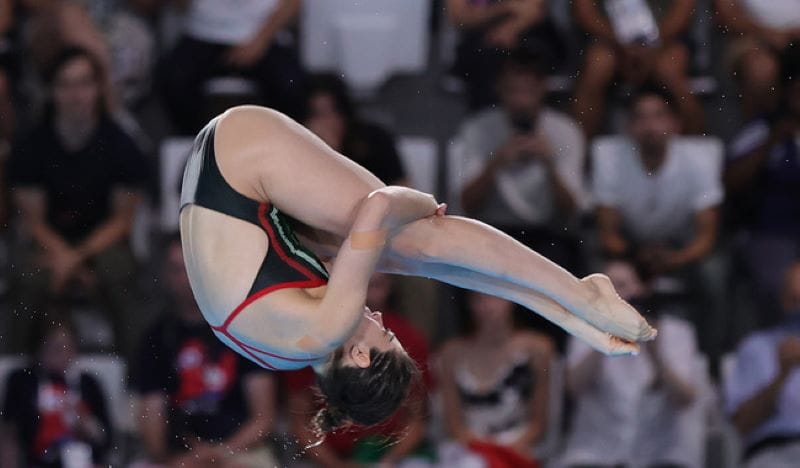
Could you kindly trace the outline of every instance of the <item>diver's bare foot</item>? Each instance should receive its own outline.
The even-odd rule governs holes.
[[[585,320],[599,329],[608,333],[622,342],[632,342],[645,341],[654,339],[657,333],[637,311],[629,304],[619,297],[610,280],[605,274],[592,274],[580,280],[589,288],[591,294],[590,307],[579,315]],[[621,348],[628,347],[621,344]]]

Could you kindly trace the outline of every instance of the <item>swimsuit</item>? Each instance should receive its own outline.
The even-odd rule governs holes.
[[[211,327],[219,337],[239,353],[268,369],[304,367],[319,361],[322,357],[303,359],[285,357],[257,348],[238,339],[228,330],[229,325],[249,304],[271,292],[287,288],[312,288],[327,285],[328,273],[320,260],[299,242],[291,227],[291,218],[269,203],[261,203],[244,196],[231,187],[223,177],[218,166],[214,150],[214,135],[218,118],[211,121],[197,136],[185,169],[181,197],[181,207],[192,204],[216,211],[255,225],[264,230],[269,239],[269,249],[246,298],[232,312],[223,324]],[[266,361],[267,356],[282,361],[279,368]]]

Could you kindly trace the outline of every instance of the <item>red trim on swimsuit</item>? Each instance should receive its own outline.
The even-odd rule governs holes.
[[[304,266],[287,255],[265,215],[270,204],[260,203],[258,211],[258,216],[262,227],[268,235],[270,248],[274,248],[275,251],[284,262],[308,278],[307,280],[273,284],[252,294],[236,307],[224,322],[218,326],[211,326],[212,329],[222,334],[237,345],[263,367],[272,370],[278,369],[254,353],[257,353],[290,362],[307,363],[319,361],[321,357],[303,359],[286,357],[263,350],[243,342],[231,334],[228,329],[233,320],[247,307],[258,299],[274,291],[289,288],[312,288],[326,285],[328,280],[320,277]]]

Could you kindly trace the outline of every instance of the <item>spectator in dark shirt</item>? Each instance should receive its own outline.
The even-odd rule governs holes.
[[[308,451],[307,457],[322,466],[331,467],[360,466],[358,464],[381,463],[390,466],[410,457],[426,455],[424,441],[427,423],[424,412],[419,408],[406,408],[398,411],[390,420],[377,426],[368,428],[352,427],[329,434],[323,444]],[[372,279],[369,284],[366,303],[371,310],[383,312],[383,324],[396,335],[422,372],[422,380],[427,390],[432,387],[432,381],[428,368],[428,344],[423,334],[406,319],[392,310],[390,304],[393,294],[393,277],[378,273]],[[316,440],[316,436],[310,433],[311,419],[316,412],[314,381],[314,373],[310,367],[301,370],[283,373],[289,394],[289,411],[292,430],[303,445]],[[419,401],[425,401],[425,395],[418,395]],[[419,388],[419,392],[424,393],[425,389]]]
[[[141,399],[140,432],[147,457],[151,462],[174,466],[204,467],[209,465],[242,468],[272,466],[277,462],[264,443],[273,423],[276,395],[273,375],[238,355],[215,337],[194,301],[185,269],[180,241],[177,236],[170,239],[166,248],[163,275],[168,297],[168,311],[148,330],[143,339],[137,364],[136,390]]]
[[[87,51],[68,47],[55,61],[48,77],[53,98],[49,113],[30,135],[15,146],[9,165],[9,182],[28,244],[19,249],[20,258],[15,262],[17,289],[15,336],[19,350],[27,343],[29,325],[39,318],[41,305],[48,297],[61,296],[66,292],[98,290],[105,301],[106,312],[112,314],[116,341],[120,349],[127,351],[130,344],[126,339],[136,333],[130,321],[141,315],[136,309],[133,278],[134,261],[128,241],[139,199],[138,188],[146,178],[146,161],[133,142],[104,110],[100,81],[101,68]]]
[[[207,80],[219,74],[243,75],[256,80],[266,104],[295,117],[301,104],[305,74],[300,65],[294,38],[290,31],[300,9],[301,0],[238,0],[234,2],[221,2],[217,0],[180,0],[173,2],[185,10],[183,17],[183,35],[164,63],[162,81],[164,98],[169,112],[181,133],[195,134],[208,120],[208,109],[202,95],[202,87]]]
[[[504,58],[509,51],[521,48],[537,56],[552,70],[561,63],[566,52],[562,39],[550,17],[550,5],[556,2],[549,0],[447,0],[446,5],[450,22],[462,33],[457,50],[455,72],[466,81],[470,108],[475,111],[497,101],[494,84]]]
[[[797,137],[800,132],[800,74],[800,47],[792,46],[783,56],[782,109],[772,117],[755,119],[746,125],[733,140],[729,148],[724,182],[731,201],[729,213],[736,215],[740,223],[748,233],[743,250],[761,305],[759,318],[762,325],[769,325],[779,318],[773,298],[778,296],[782,273],[794,258],[800,256],[800,169],[800,145]]]
[[[12,468],[19,466],[31,467],[62,467],[67,456],[78,464],[68,466],[102,466],[112,440],[112,428],[102,390],[99,384],[91,375],[77,372],[72,366],[75,357],[76,347],[74,335],[67,326],[58,323],[48,325],[39,344],[38,363],[31,368],[24,368],[13,372],[8,379],[2,416],[2,437],[0,463],[3,467]],[[19,465],[20,454],[24,463]]]
[[[350,97],[344,81],[333,75],[319,75],[310,79],[309,90],[304,107],[303,123],[330,146],[367,169],[388,185],[407,185],[406,174],[396,148],[394,137],[384,129],[376,125],[363,121],[358,117],[356,108]]]

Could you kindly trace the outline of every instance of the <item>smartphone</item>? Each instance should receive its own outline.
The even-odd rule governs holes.
[[[518,133],[530,133],[534,128],[534,120],[529,114],[519,114],[511,116],[511,121],[513,129]]]

